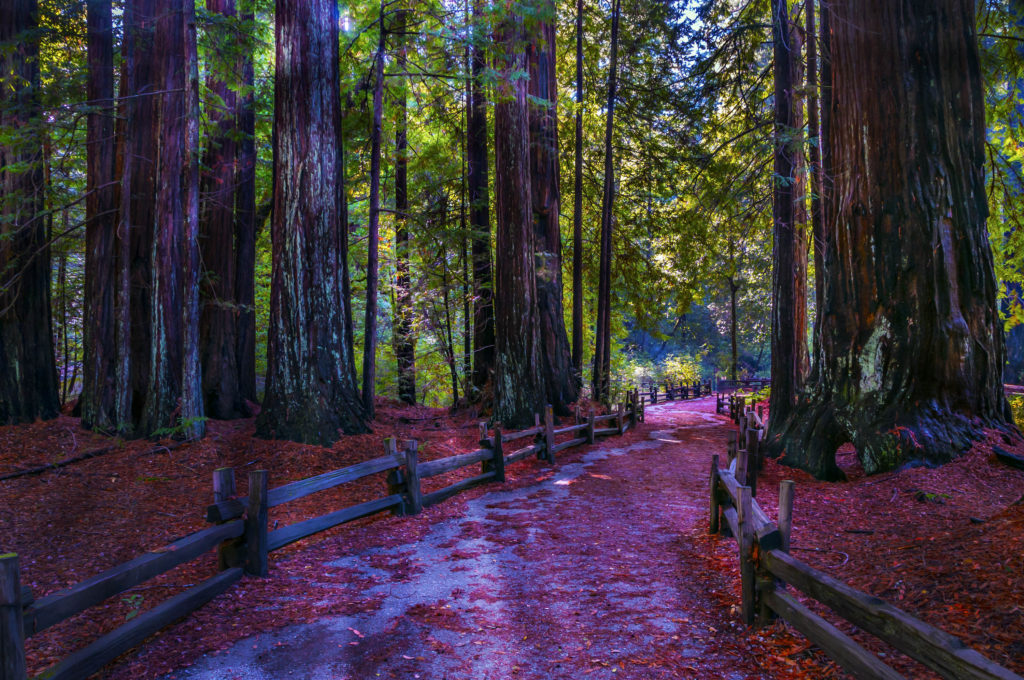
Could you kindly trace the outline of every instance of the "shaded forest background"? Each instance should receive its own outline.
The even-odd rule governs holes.
[[[611,307],[613,383],[630,384],[645,378],[691,379],[732,372],[731,333],[736,332],[738,374],[767,375],[770,364],[772,221],[772,39],[768,1],[667,3],[654,0],[624,0],[621,5],[617,92],[612,142],[615,187]],[[493,103],[493,16],[461,2],[342,2],[340,60],[348,247],[356,367],[363,367],[374,96],[378,65],[382,70],[380,286],[374,382],[378,396],[400,397],[396,351],[407,337],[415,350],[415,401],[432,407],[457,403],[471,391],[472,277],[466,155],[469,50],[480,47],[488,65],[481,76]],[[87,118],[104,104],[88,100],[85,0],[43,0],[39,3],[41,92],[45,141],[44,215],[51,238],[53,329],[62,403],[73,402],[82,385]],[[582,297],[582,366],[590,366],[594,345],[612,4],[589,1],[556,3],[558,124],[565,328],[572,329],[572,299]],[[1024,383],[1024,276],[1021,119],[1024,114],[1024,81],[1020,44],[1024,14],[1018,2],[979,2],[977,15],[988,106],[987,179],[991,217],[988,222],[1008,343],[1007,382]],[[274,3],[240,0],[235,17],[217,13],[215,2],[196,4],[202,148],[243,141],[236,130],[218,133],[226,93],[210,85],[217,77],[240,83],[239,54],[253,55],[254,76],[251,94],[255,112],[256,179],[255,350],[258,389],[265,373],[271,273],[272,126],[274,110]],[[580,112],[583,136],[581,290],[573,290],[574,129]],[[401,116],[407,116],[408,208],[400,208],[395,188]],[[113,2],[114,74],[122,74],[123,6]],[[577,9],[582,9],[583,98],[575,101]],[[409,271],[400,271],[396,242],[406,226]],[[400,333],[396,303],[403,298],[412,311],[407,334]],[[814,145],[801,126],[792,132],[806,154]],[[212,184],[205,183],[200,197],[205,206],[216,198]],[[801,26],[803,6],[791,3],[792,22]],[[205,295],[203,306],[229,304]],[[798,173],[796,190],[811,197]],[[494,183],[487,198],[494,215]],[[489,134],[494,135],[492,103]]]

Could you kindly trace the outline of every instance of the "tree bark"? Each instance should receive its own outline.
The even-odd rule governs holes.
[[[194,351],[190,341],[198,341],[190,327],[199,318],[190,313],[198,311],[197,302],[191,298],[198,293],[197,276],[192,273],[193,257],[198,264],[198,255],[191,252],[196,240],[192,200],[198,200],[198,190],[191,187],[193,167],[191,155],[198,144],[198,134],[193,138],[191,105],[191,58],[189,47],[195,40],[188,35],[194,28],[193,9],[188,0],[170,0],[163,3],[156,20],[154,52],[158,61],[158,147],[150,293],[150,369],[145,405],[139,427],[140,435],[149,436],[182,427],[190,434],[201,434],[202,407],[191,404],[188,381],[199,376],[198,369],[189,365]]]
[[[823,266],[822,253],[824,245],[824,226],[822,206],[822,198],[824,194],[821,155],[821,140],[819,120],[819,94],[817,32],[815,17],[815,0],[805,0],[805,27],[807,63],[806,76],[808,145],[809,169],[809,189],[811,193],[811,228],[815,273],[814,277],[815,293],[815,315],[812,333],[811,350],[812,367],[809,382],[813,384],[816,380],[818,365],[819,330],[821,322],[821,303],[823,292]]]
[[[327,445],[337,440],[340,430],[350,434],[366,431],[363,409],[348,369],[351,351],[344,334],[340,252],[339,168],[337,145],[339,133],[338,10],[334,0],[276,0],[275,21],[274,204],[272,222],[273,249],[270,322],[268,332],[268,375],[263,409],[257,420],[257,435]]]
[[[235,271],[234,293],[237,306],[236,321],[236,363],[238,374],[238,396],[247,413],[251,412],[250,404],[257,403],[255,364],[255,270],[257,222],[256,209],[256,169],[254,67],[252,50],[247,46],[239,55],[237,67],[241,77],[242,95],[236,97],[235,117],[239,137],[237,162],[235,176]],[[254,0],[239,0],[240,19],[246,27],[254,24]]]
[[[805,300],[801,293],[801,280],[799,270],[798,241],[794,205],[795,137],[798,133],[795,127],[793,81],[793,38],[786,0],[772,0],[772,22],[774,42],[774,96],[775,100],[773,210],[773,260],[771,358],[772,389],[770,396],[770,430],[782,424],[796,403],[797,394],[802,385],[803,367],[801,349],[804,345],[801,321],[805,318]]]
[[[604,173],[602,206],[598,301],[592,392],[593,399],[606,402],[610,395],[610,316],[613,213],[615,189],[613,171],[613,126],[617,87],[618,35],[621,0],[615,0],[613,8],[611,39],[611,56],[609,69],[606,114]]]
[[[526,71],[525,34],[523,18],[511,13],[502,18],[494,39],[499,48],[495,63],[498,78],[495,106],[495,143],[497,227],[495,273],[495,335],[497,342],[494,419],[510,429],[529,427],[544,405],[545,389],[540,373],[541,359],[535,264],[535,235],[532,222],[530,169],[529,118],[526,81],[517,75]]]
[[[555,6],[553,0],[542,0],[538,5],[538,16],[533,23],[529,55],[529,95],[533,98],[529,111],[530,151],[530,175],[535,248],[536,286],[542,363],[541,374],[545,384],[547,400],[559,415],[569,415],[569,404],[576,401],[578,392],[572,366],[571,351],[565,327],[563,304],[561,234],[559,221],[560,201],[560,178],[557,131],[557,87],[555,53]]]
[[[835,190],[827,192],[826,228],[820,379],[769,442],[770,450],[784,455],[783,460],[825,478],[842,477],[833,455],[838,444],[852,440],[865,471],[873,473],[916,462],[940,464],[959,454],[984,435],[983,427],[1009,428],[1010,415],[1002,387],[1004,346],[996,304],[996,285],[986,225],[987,207],[984,180],[984,105],[973,3],[966,0],[833,0],[830,4],[832,82],[826,143],[826,168],[842,169],[831,176]]]
[[[371,152],[369,203],[366,299],[364,323],[364,343],[362,389],[363,411],[367,419],[373,420],[375,409],[375,395],[379,269],[379,229],[382,119],[384,79],[384,55],[386,36],[384,24],[384,5],[382,1],[379,18],[379,28],[380,32],[374,68],[375,76],[375,85],[373,97],[372,127],[370,136]]]
[[[572,351],[572,363],[577,390],[582,390],[583,362],[583,303],[584,295],[582,278],[583,246],[582,234],[583,184],[583,0],[576,0],[576,73],[574,181],[573,265]]]
[[[240,392],[237,333],[239,306],[235,290],[237,257],[235,251],[236,166],[238,162],[238,97],[219,69],[209,69],[206,86],[214,95],[211,105],[207,107],[210,129],[203,166],[202,189],[203,202],[200,241],[204,268],[200,325],[200,342],[203,394],[207,413],[212,418],[229,419],[247,416],[247,409]],[[234,0],[206,0],[207,11],[228,19],[234,19],[237,14]],[[215,52],[224,52],[231,39],[227,31],[214,29],[210,32]]]
[[[487,98],[484,87],[485,59],[481,43],[486,39],[479,25],[472,31],[471,64],[471,100],[467,134],[468,187],[470,208],[470,228],[472,235],[473,289],[474,294],[473,315],[474,321],[473,344],[473,386],[476,392],[471,396],[476,400],[488,397],[487,386],[491,381],[495,366],[495,324],[493,300],[491,246],[491,232],[489,214],[489,190],[487,116]],[[473,9],[474,22],[483,21],[483,0],[474,0]]]
[[[124,67],[121,82],[125,95],[123,105],[124,133],[121,139],[123,164],[121,182],[121,208],[119,234],[119,269],[118,378],[118,426],[126,437],[146,434],[138,429],[146,403],[150,376],[152,338],[150,289],[153,276],[153,253],[156,198],[159,96],[163,86],[159,79],[159,66],[155,50],[155,23],[162,6],[155,0],[128,0],[125,5]]]
[[[396,65],[401,79],[396,103],[397,111],[396,136],[395,176],[396,301],[394,333],[394,347],[397,363],[398,399],[407,404],[416,404],[416,385],[415,340],[409,255],[410,239],[408,226],[407,147],[407,135],[408,117],[404,84],[407,59],[406,31],[408,10],[402,9],[397,12],[396,31],[398,42]]]
[[[91,105],[87,123],[87,172],[85,286],[83,312],[84,356],[83,361],[82,426],[90,429],[113,433],[118,428],[115,407],[116,320],[115,315],[117,206],[114,77],[114,64],[112,9],[110,0],[88,0],[87,7],[88,72],[87,95]]]
[[[38,62],[39,49],[36,31],[38,27],[38,7],[35,0],[11,0],[0,7],[0,42],[9,47],[0,54],[0,127],[5,133],[0,149],[0,424],[12,424],[56,417],[59,405],[58,385],[53,345],[50,299],[50,254],[46,224],[39,216],[43,209],[43,122],[39,98],[40,78]]]

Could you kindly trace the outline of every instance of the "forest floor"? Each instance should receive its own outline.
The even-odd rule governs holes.
[[[553,468],[534,460],[508,467],[508,484],[474,489],[410,518],[378,516],[317,535],[274,554],[268,579],[248,579],[112,665],[101,675],[108,678],[551,678],[826,678],[843,676],[828,659],[782,623],[751,631],[738,624],[739,580],[734,541],[707,535],[707,472],[711,453],[724,453],[728,420],[713,414],[714,399],[649,407],[647,422],[629,434],[563,452]],[[1003,466],[991,455],[991,440],[941,469],[914,468],[865,478],[850,450],[839,457],[851,480],[829,485],[769,461],[760,480],[759,503],[774,517],[779,479],[797,480],[792,552],[801,559],[943,628],[998,662],[1024,673],[1024,472]],[[375,434],[347,437],[330,449],[253,439],[251,420],[212,424],[208,439],[172,450],[137,441],[69,466],[0,482],[0,550],[20,553],[24,580],[38,598],[204,526],[201,513],[211,497],[210,472],[227,464],[236,467],[243,493],[246,470],[269,469],[272,486],[381,455],[383,435],[419,439],[425,460],[475,448],[475,420],[468,414],[450,416],[439,410],[384,408]],[[215,570],[210,554],[29,639],[30,670],[36,672]],[[0,476],[112,444],[83,432],[72,417],[0,430]],[[273,509],[270,522],[283,524],[383,494],[383,475]],[[911,678],[929,677],[912,662],[892,653],[886,658]],[[431,480],[429,491],[455,481],[457,472]],[[864,643],[884,653],[882,645],[856,634]]]

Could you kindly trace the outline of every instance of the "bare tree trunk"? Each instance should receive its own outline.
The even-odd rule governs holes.
[[[416,404],[416,388],[415,339],[409,257],[410,239],[408,227],[407,146],[407,134],[408,118],[406,102],[405,76],[401,75],[397,105],[395,174],[396,250],[396,302],[394,332],[394,348],[397,362],[398,398],[406,404]],[[396,63],[399,73],[404,74],[407,62],[406,30],[408,9],[400,9],[397,14],[396,33],[398,37],[398,46]]]
[[[557,132],[557,84],[555,62],[555,6],[553,0],[542,0],[533,26],[529,51],[529,94],[533,99],[529,110],[532,216],[535,233],[535,263],[539,329],[541,340],[541,375],[546,387],[547,401],[561,415],[569,415],[568,405],[577,400],[577,386],[572,367],[571,352],[564,321],[562,280],[561,232],[559,223],[560,201],[560,177]]]
[[[987,206],[984,182],[984,104],[973,4],[962,0],[831,0],[827,26],[831,25],[831,80],[827,80],[825,168],[835,188],[826,192],[826,226],[820,379],[768,443],[770,451],[785,454],[784,461],[825,478],[842,477],[833,453],[842,442],[852,441],[865,472],[874,473],[917,461],[942,464],[985,435],[983,427],[1008,428],[1011,416],[1001,384],[1005,350],[996,303],[996,285],[986,225]]]
[[[92,106],[87,121],[87,173],[85,287],[83,310],[84,357],[83,361],[82,424],[86,428],[109,432],[116,431],[115,394],[116,328],[115,309],[116,273],[115,240],[117,220],[116,156],[112,10],[110,0],[89,0],[87,4],[88,77],[87,96]]]
[[[348,369],[352,385],[358,385],[354,353],[354,319],[351,302],[351,282],[349,260],[349,230],[350,224],[348,208],[347,179],[347,161],[344,119],[339,110],[338,132],[339,136],[338,148],[339,178],[339,207],[341,226],[339,237],[340,260],[342,268],[341,275],[342,297],[344,317],[343,322],[346,346],[353,350],[349,354]],[[346,98],[346,112],[351,108],[351,96]]]
[[[495,335],[497,343],[494,419],[512,429],[532,425],[534,414],[541,412],[545,399],[545,388],[540,374],[541,358],[535,270],[535,235],[532,222],[530,173],[529,118],[526,80],[516,76],[527,68],[523,19],[509,12],[496,30],[495,41],[500,47],[495,65],[498,76],[495,106],[495,142],[497,233],[495,271]]]
[[[582,217],[583,201],[583,0],[576,0],[576,73],[574,187],[573,260],[572,356],[575,383],[578,390],[582,389],[583,363],[583,302],[584,298],[582,266],[583,260]]]
[[[491,245],[491,231],[489,217],[487,109],[487,99],[484,87],[485,58],[481,44],[485,39],[483,31],[477,25],[472,32],[471,60],[472,64],[470,113],[467,134],[468,185],[470,209],[470,227],[472,234],[473,284],[474,294],[473,385],[475,389],[474,400],[486,396],[484,392],[493,375],[495,364],[495,322],[493,304]],[[473,0],[474,21],[483,21],[483,0]]]
[[[772,21],[774,41],[775,143],[773,199],[773,266],[771,356],[772,388],[770,398],[770,429],[783,423],[796,403],[797,395],[802,385],[801,347],[803,326],[796,325],[805,317],[805,299],[801,297],[798,267],[798,242],[794,207],[795,131],[793,111],[793,38],[786,0],[772,0]]]
[[[238,307],[236,318],[236,360],[238,375],[238,396],[246,412],[250,412],[250,403],[257,403],[255,364],[255,270],[257,219],[256,212],[256,171],[254,70],[253,55],[250,49],[244,49],[239,56],[238,65],[243,91],[236,99],[237,108],[235,114],[239,140],[237,166],[235,176],[235,266],[234,296]],[[240,17],[247,27],[254,23],[254,0],[239,0]]]
[[[351,434],[365,431],[363,408],[349,370],[351,347],[347,345],[344,327],[341,276],[338,139],[339,135],[338,9],[334,0],[277,0],[275,11],[275,69],[273,255],[270,322],[268,333],[268,376],[263,409],[257,420],[257,435],[327,445],[337,440],[340,431]]]
[[[592,395],[594,399],[603,401],[608,399],[610,394],[610,322],[612,240],[614,197],[615,190],[613,171],[613,126],[617,87],[618,35],[621,0],[615,0],[613,8],[611,39],[611,56],[608,81],[608,93],[606,111],[605,150],[599,273],[598,308],[596,327]]]
[[[53,345],[50,299],[50,252],[45,221],[37,217],[43,211],[43,120],[38,98],[40,83],[37,34],[38,7],[35,0],[8,0],[0,9],[0,43],[11,47],[0,53],[0,127],[5,133],[0,144],[0,424],[11,424],[55,417],[59,406],[57,378]]]
[[[730,291],[730,328],[731,350],[731,360],[730,375],[732,380],[738,380],[738,338],[737,309],[737,294],[739,286],[731,275],[728,280]]]
[[[822,251],[824,247],[824,225],[822,207],[823,185],[821,155],[821,139],[819,121],[819,94],[817,40],[815,16],[815,0],[805,0],[805,26],[807,61],[806,81],[809,160],[809,184],[811,195],[811,216],[814,264],[815,270],[815,314],[812,337],[811,361],[812,365],[810,383],[817,381],[819,339],[818,334],[821,323],[822,298],[824,285]]]
[[[200,341],[203,393],[207,413],[214,419],[231,419],[247,415],[247,409],[239,390],[239,378],[237,334],[238,303],[235,290],[237,258],[235,252],[235,204],[238,187],[235,181],[238,158],[237,93],[217,69],[211,69],[207,76],[207,87],[215,96],[212,105],[208,107],[209,131],[202,181],[203,204],[200,241],[204,269],[200,326]],[[237,15],[234,0],[205,0],[209,13],[232,19]],[[221,52],[227,48],[231,39],[226,31],[211,29],[211,37],[216,51]]]
[[[375,411],[375,395],[378,291],[379,281],[379,255],[378,251],[379,237],[381,149],[384,75],[383,71],[386,34],[384,23],[384,5],[382,1],[379,18],[380,34],[374,68],[375,74],[375,86],[373,98],[373,120],[370,138],[371,146],[367,270],[362,387],[363,411],[367,419],[373,420]]]

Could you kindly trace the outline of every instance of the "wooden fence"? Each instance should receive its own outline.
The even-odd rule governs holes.
[[[904,677],[786,591],[787,584],[831,609],[838,616],[878,638],[949,680],[1024,680],[1018,675],[965,646],[959,639],[896,608],[878,598],[855,589],[790,556],[789,549],[792,525],[793,481],[781,481],[777,524],[770,521],[756,500],[756,479],[761,455],[758,444],[764,432],[761,416],[737,398],[739,430],[730,431],[727,453],[729,463],[725,469],[719,468],[719,455],[712,455],[710,478],[710,512],[709,531],[714,535],[724,530],[738,541],[741,582],[741,616],[746,624],[766,623],[775,615],[786,621],[817,645],[855,678],[892,680]]]
[[[577,408],[574,424],[556,428],[551,407],[535,419],[534,428],[505,434],[497,427],[489,436],[484,423],[480,423],[480,449],[440,459],[419,462],[417,441],[409,441],[400,452],[394,438],[385,440],[384,456],[270,489],[266,470],[249,472],[249,496],[237,498],[233,468],[217,469],[213,476],[213,503],[206,508],[206,518],[213,525],[60,591],[35,601],[29,589],[21,586],[17,554],[0,555],[0,680],[26,680],[24,640],[95,605],[215,549],[219,573],[139,615],[43,672],[36,678],[51,680],[85,679],[156,632],[209,602],[245,575],[266,576],[269,553],[315,533],[383,511],[409,516],[480,484],[505,481],[505,466],[533,455],[554,464],[557,453],[571,447],[594,442],[596,437],[623,434],[644,420],[644,406],[636,389],[611,414],[582,416]],[[386,471],[386,491],[382,497],[268,531],[268,509]],[[436,491],[423,493],[423,479],[480,463],[482,472]],[[507,444],[525,441],[530,443],[505,454]],[[556,444],[557,435],[572,434],[571,438]]]
[[[720,378],[716,380],[715,390],[720,394],[728,394],[743,389],[759,390],[770,386],[771,382],[771,378],[761,378],[739,379],[735,380]]]
[[[698,382],[677,383],[670,381],[661,384],[651,384],[640,391],[640,402],[645,405],[655,405],[669,401],[693,399],[708,396],[712,393],[710,381]],[[659,391],[660,387],[664,387],[664,391]]]

